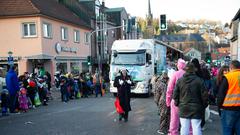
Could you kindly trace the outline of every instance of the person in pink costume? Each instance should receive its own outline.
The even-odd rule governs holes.
[[[179,115],[179,111],[178,107],[175,106],[174,101],[175,100],[172,100],[173,91],[175,87],[177,80],[181,78],[185,72],[184,69],[186,65],[186,63],[182,58],[178,59],[177,65],[178,71],[175,72],[170,79],[170,82],[169,80],[166,96],[166,105],[172,109],[170,109],[171,111],[169,133],[169,135],[179,135],[179,126],[180,120]]]

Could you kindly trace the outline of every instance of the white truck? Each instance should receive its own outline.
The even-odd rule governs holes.
[[[152,93],[151,92],[150,81],[154,74],[159,74],[164,70],[166,69],[166,54],[167,49],[165,45],[161,42],[157,40],[149,39],[144,39],[140,40],[117,40],[113,43],[111,51],[112,51],[111,57],[110,70],[110,92],[115,93],[113,94],[117,93],[117,88],[113,87],[113,85],[115,77],[118,73],[117,73],[120,69],[125,68],[128,70],[128,73],[131,77],[134,83],[134,85],[131,89],[131,93],[140,94],[144,94],[148,96]]]

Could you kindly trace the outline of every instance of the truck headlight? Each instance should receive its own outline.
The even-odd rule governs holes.
[[[144,84],[140,84],[139,88],[142,89],[144,89],[145,85]]]

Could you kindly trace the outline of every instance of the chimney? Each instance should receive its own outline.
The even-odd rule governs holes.
[[[105,0],[102,0],[102,7],[105,7]]]

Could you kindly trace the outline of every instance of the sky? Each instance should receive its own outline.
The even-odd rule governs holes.
[[[179,20],[194,20],[205,19],[217,21],[221,21],[223,23],[230,23],[232,19],[236,14],[238,11],[240,7],[240,0],[151,0],[151,9],[154,18],[159,18],[160,14],[166,14],[168,20],[178,21]],[[125,7],[126,11],[132,16],[146,17],[146,15],[148,12],[148,0],[105,0],[105,5],[110,8],[119,7]]]

